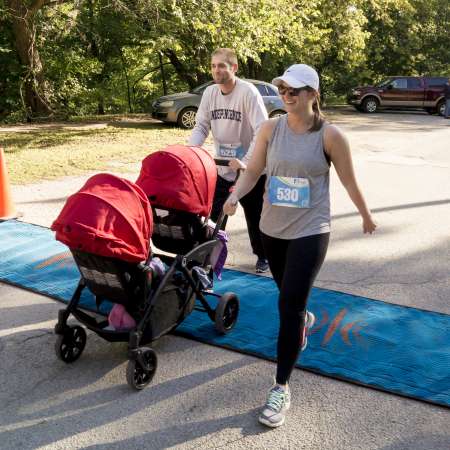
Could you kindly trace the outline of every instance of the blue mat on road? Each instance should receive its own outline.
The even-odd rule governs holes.
[[[450,407],[450,316],[443,314],[389,304],[384,302],[314,287],[308,308],[316,314],[316,323],[309,336],[309,344],[298,363],[298,367],[328,376],[421,400]],[[68,248],[55,240],[53,234],[49,229],[16,221],[0,222],[0,280],[32,290],[62,301],[67,302],[72,295],[79,279],[79,274]],[[240,296],[241,310],[236,328],[228,336],[217,336],[213,324],[205,314],[194,311],[176,331],[182,335],[196,340],[273,360],[276,356],[276,338],[278,329],[277,292],[272,279],[230,270],[226,270],[222,280],[215,285],[216,292],[234,291]],[[82,299],[84,307],[95,310],[94,298],[86,290]],[[102,304],[103,313],[107,314],[109,305]]]

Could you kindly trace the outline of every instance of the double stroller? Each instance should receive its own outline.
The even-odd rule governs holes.
[[[55,350],[58,357],[67,364],[77,360],[83,352],[86,342],[86,332],[82,326],[67,324],[68,319],[71,314],[83,325],[110,342],[128,342],[128,361],[126,376],[128,384],[139,391],[150,383],[157,369],[157,355],[149,344],[173,330],[195,309],[205,312],[214,323],[217,331],[222,334],[229,332],[236,322],[239,310],[239,300],[236,294],[230,292],[220,295],[213,291],[213,273],[224,244],[219,238],[222,217],[214,226],[209,220],[217,174],[214,159],[204,149],[181,146],[170,146],[143,159],[141,172],[136,183],[108,174],[99,174],[91,177],[79,191],[70,197],[52,226],[57,239],[68,246],[80,271],[80,280],[67,307],[59,311],[55,332],[57,336]],[[112,308],[121,308],[128,320],[128,327],[112,326],[104,312]],[[95,308],[86,304],[85,287],[95,296]]]

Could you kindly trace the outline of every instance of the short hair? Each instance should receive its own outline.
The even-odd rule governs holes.
[[[218,48],[211,54],[211,58],[215,56],[219,55],[223,56],[226,62],[231,65],[236,64],[237,66],[238,62],[237,56],[234,50],[229,48]]]

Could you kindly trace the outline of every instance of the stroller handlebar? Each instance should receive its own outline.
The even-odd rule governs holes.
[[[226,167],[228,166],[230,161],[229,159],[217,158],[215,156],[214,160],[217,166],[222,166]],[[230,193],[234,185],[238,180],[241,172],[244,169],[238,169],[236,172],[236,176],[234,180],[233,181],[233,185],[230,189]]]
[[[214,159],[214,160],[217,166],[228,166],[228,165],[230,161],[229,159],[215,158]]]

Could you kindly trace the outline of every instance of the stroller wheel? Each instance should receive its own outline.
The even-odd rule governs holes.
[[[55,350],[57,357],[65,363],[69,363],[73,362],[79,358],[84,350],[86,342],[86,331],[79,325],[75,326],[67,327],[62,335],[58,335],[55,344]]]
[[[215,310],[215,325],[216,329],[219,333],[224,334],[228,333],[234,326],[237,320],[238,315],[239,311],[239,299],[237,295],[231,292],[223,294],[220,298],[219,302]]]
[[[153,349],[146,347],[141,347],[138,351],[137,359],[129,360],[126,371],[127,382],[129,386],[137,390],[143,390],[152,380],[157,368],[157,357],[156,353]]]

